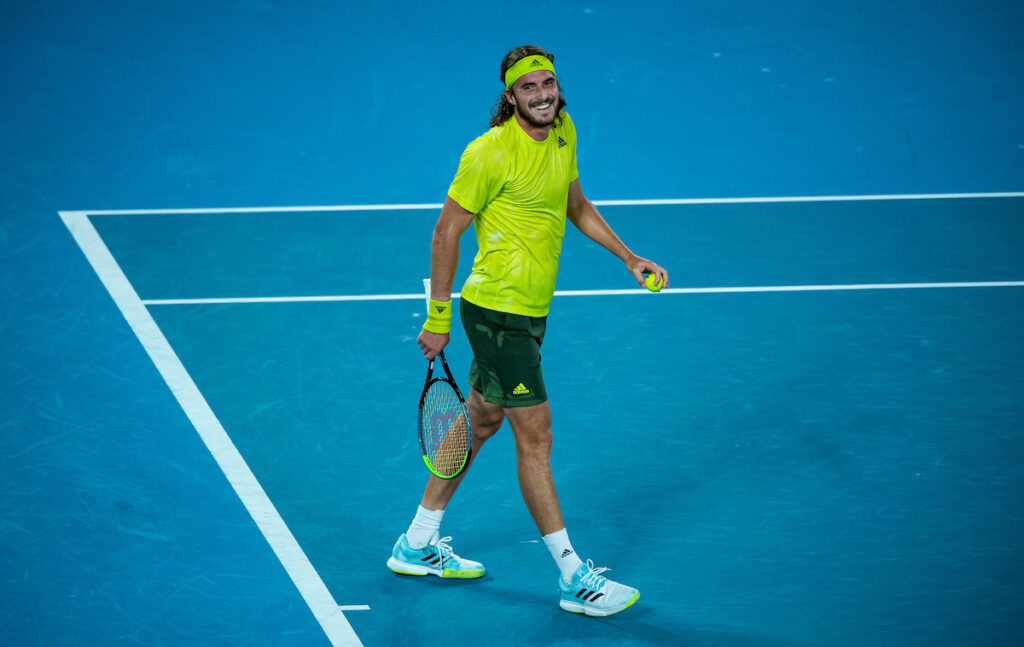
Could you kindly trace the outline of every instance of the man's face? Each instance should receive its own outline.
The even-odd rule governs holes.
[[[557,116],[557,110],[559,94],[558,83],[553,73],[547,70],[539,70],[524,75],[516,80],[509,92],[509,99],[515,106],[516,113],[525,121],[534,127],[543,127],[550,126]]]

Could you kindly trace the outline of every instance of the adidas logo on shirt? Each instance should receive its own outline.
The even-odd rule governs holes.
[[[559,136],[558,139],[558,147],[561,148],[567,145],[567,143],[563,138]]]

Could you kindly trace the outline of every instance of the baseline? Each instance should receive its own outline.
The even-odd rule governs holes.
[[[873,290],[982,288],[1024,287],[1024,281],[978,281],[974,282],[944,282],[922,283],[806,285],[670,288],[662,290],[660,294],[766,293],[779,292],[840,291]],[[409,300],[422,299],[424,294],[371,294],[367,295],[330,295],[308,296],[198,298],[163,299],[147,299],[140,302],[146,306],[179,305],[284,303]],[[630,296],[650,294],[646,289],[555,290],[554,297],[574,296]],[[454,292],[451,298],[460,298],[462,293]]]
[[[896,194],[825,196],[796,196],[721,198],[643,199],[608,200],[591,200],[597,206],[646,206],[671,205],[809,202],[958,199],[1001,198],[1024,198],[1024,192],[980,192],[972,193]],[[265,213],[334,212],[439,209],[444,205],[439,203],[412,203],[406,204],[296,206],[268,207],[248,207],[161,209],[96,210],[64,211],[60,213],[74,216],[79,214],[108,216],[125,215],[161,215]]]

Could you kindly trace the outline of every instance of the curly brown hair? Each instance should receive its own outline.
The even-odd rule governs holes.
[[[501,63],[499,77],[504,87],[505,81],[505,74],[516,62],[528,56],[535,55],[542,55],[554,63],[554,55],[537,46],[531,45],[525,45],[513,49],[504,56]],[[509,102],[504,91],[499,96],[493,109],[490,121],[490,127],[500,126],[513,116],[516,107]],[[567,102],[561,94],[561,87],[559,83],[559,96],[555,126],[560,126],[562,121],[562,111]]]

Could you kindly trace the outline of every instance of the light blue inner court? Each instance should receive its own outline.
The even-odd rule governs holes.
[[[642,604],[614,621],[614,633],[597,632],[553,607],[554,570],[517,492],[513,444],[507,429],[486,447],[446,518],[445,532],[457,536],[456,549],[490,567],[482,582],[463,583],[411,580],[382,571],[382,556],[407,523],[425,479],[411,422],[424,367],[413,342],[422,321],[422,298],[390,301],[153,305],[152,315],[338,602],[368,604],[372,611],[347,614],[365,644],[425,644],[432,639],[502,642],[511,605],[522,644],[576,644],[583,630],[592,644],[926,644],[974,641],[981,633],[1014,636],[1020,567],[1007,554],[1023,520],[1014,502],[1021,487],[1022,343],[1019,322],[1024,290],[1011,287],[799,292],[791,293],[561,296],[553,304],[544,362],[555,418],[555,467],[566,518],[579,550],[643,592]],[[687,245],[747,261],[710,275],[729,286],[1005,279],[1023,270],[1012,240],[1019,239],[1024,198],[608,207],[608,218],[627,237],[638,239],[651,212],[664,223],[657,253],[706,270],[715,261],[668,250]],[[334,241],[361,240],[368,218],[383,220],[410,239],[423,238],[429,221],[423,212],[385,213],[122,215],[91,218],[143,298],[358,294],[385,287],[411,292],[416,284],[388,286],[352,284],[350,274],[331,269]],[[575,235],[566,242],[563,289],[628,288],[629,278]],[[222,262],[239,268],[271,239],[280,244],[275,261],[243,271],[211,271],[210,240]],[[461,623],[433,627],[434,603],[475,609]],[[411,249],[392,266],[395,276],[416,277],[428,254]],[[462,379],[470,352],[458,333],[447,353]]]
[[[591,199],[700,198],[1024,191],[1024,13],[1019,2],[723,2],[697,7],[674,2],[567,2],[510,12],[507,4],[116,0],[99,4],[48,0],[6,6],[0,37],[0,413],[0,645],[329,645],[326,634],[60,218],[61,210],[440,203],[464,145],[482,132],[499,86],[497,64],[507,49],[531,41],[553,50],[579,138],[582,187]],[[156,306],[148,308],[339,604],[371,606],[345,615],[365,645],[469,644],[786,646],[793,645],[1020,645],[1021,539],[1022,287],[883,291],[558,297],[543,354],[556,420],[555,469],[575,547],[644,595],[622,616],[594,622],[558,611],[552,566],[518,497],[509,430],[492,440],[445,519],[458,551],[487,563],[491,575],[478,583],[403,579],[385,569],[386,552],[412,516],[425,473],[415,450],[412,407],[424,370],[410,339],[420,326],[418,301]],[[1020,199],[603,208],[626,242],[670,268],[673,287],[1022,280]],[[92,222],[143,299],[419,292],[435,211],[339,214],[92,216]],[[570,231],[558,286],[562,290],[630,288],[615,261]],[[450,353],[465,369],[466,342],[457,334]],[[382,267],[394,276],[393,289],[371,280]]]

